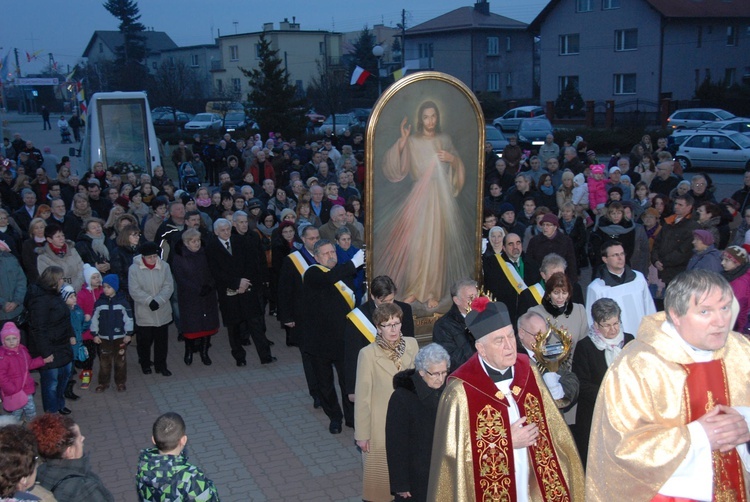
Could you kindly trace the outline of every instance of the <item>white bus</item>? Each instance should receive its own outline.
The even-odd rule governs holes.
[[[154,130],[148,99],[145,92],[105,92],[92,94],[88,106],[88,113],[82,153],[85,171],[91,170],[95,162],[101,161],[106,169],[113,168],[121,174],[131,172],[152,174],[154,166],[161,165],[159,143]]]

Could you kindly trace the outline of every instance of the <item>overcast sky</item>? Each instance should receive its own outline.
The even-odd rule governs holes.
[[[382,24],[394,26],[401,21],[401,8],[406,9],[406,24],[408,28],[460,7],[473,5],[474,0],[379,0],[375,1],[351,0],[286,0],[245,2],[233,0],[142,0],[138,2],[141,14],[141,23],[158,31],[164,31],[180,46],[211,43],[216,35],[259,31],[265,22],[274,22],[275,28],[285,18],[295,17],[303,30],[323,29],[344,32],[360,30],[366,25]],[[50,52],[63,70],[79,61],[87,43],[95,30],[117,30],[118,21],[102,6],[104,0],[78,0],[71,2],[59,0],[2,0],[0,11],[0,59],[4,58],[10,48],[18,48],[22,74],[38,72],[47,64]],[[546,4],[548,0],[506,0],[490,2],[491,12],[529,23]],[[38,61],[27,63],[26,54],[41,51]],[[236,9],[244,4],[244,11]]]

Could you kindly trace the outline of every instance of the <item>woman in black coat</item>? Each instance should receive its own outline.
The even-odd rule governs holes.
[[[32,357],[40,356],[47,359],[51,354],[55,358],[40,369],[43,408],[45,412],[67,414],[72,413],[66,406],[64,394],[72,369],[73,354],[72,347],[76,341],[70,318],[70,310],[60,294],[60,290],[64,284],[62,267],[50,266],[43,271],[37,283],[30,286],[25,302],[28,310],[31,332],[29,348]]]
[[[621,309],[615,301],[609,298],[601,298],[592,304],[591,309],[593,324],[590,328],[589,335],[578,342],[575,349],[572,366],[572,370],[579,380],[580,386],[576,416],[576,426],[573,430],[574,438],[585,469],[587,456],[589,438],[597,395],[606,371],[621,350],[623,346],[633,340],[633,335],[622,332],[621,315]]]
[[[634,253],[636,236],[635,226],[633,222],[625,218],[624,207],[620,202],[611,202],[606,210],[606,215],[601,216],[598,220],[595,229],[591,232],[589,240],[590,244],[589,248],[590,252],[589,257],[593,267],[592,274],[592,278],[598,277],[597,271],[601,262],[601,255],[600,251],[602,244],[610,240],[617,240],[622,243],[626,256],[627,264],[631,266],[631,261]]]
[[[186,365],[192,364],[193,352],[199,351],[203,365],[212,365],[209,355],[210,337],[219,331],[219,316],[215,281],[210,271],[205,248],[202,243],[200,231],[196,229],[187,229],[182,235],[182,239],[175,247],[172,265],[173,275],[175,279],[180,313],[180,328],[184,336],[185,350],[184,361]]]
[[[389,402],[386,420],[386,449],[391,492],[395,494],[395,501],[406,500],[415,502],[426,501],[433,439],[437,409],[449,369],[450,357],[446,350],[436,343],[432,343],[421,349],[416,356],[415,363],[416,368],[397,373],[393,378],[394,390]]]
[[[577,266],[579,270],[589,265],[587,253],[588,234],[585,223],[581,217],[575,215],[575,205],[571,202],[565,202],[560,210],[559,228],[562,232],[570,237],[573,242]]]

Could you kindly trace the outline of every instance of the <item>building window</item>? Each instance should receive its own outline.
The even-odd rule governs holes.
[[[256,59],[260,59],[261,57],[261,47],[260,43],[256,44],[255,45],[255,57]]]
[[[500,89],[500,77],[499,73],[488,73],[487,76],[488,79],[487,84],[487,92],[498,92]]]
[[[319,42],[319,54],[321,55],[325,55],[326,53],[326,51],[325,42]]]
[[[512,88],[512,73],[510,72],[508,72],[506,76],[506,87],[510,88],[511,86]]]
[[[231,81],[233,92],[237,93],[241,92],[241,79],[237,78],[232,78]]]
[[[636,73],[631,73],[629,74],[614,74],[614,95],[635,94],[636,92]]]
[[[222,79],[217,79],[216,82],[216,86],[217,90],[219,93],[223,92],[223,83]]]
[[[487,37],[487,55],[492,56],[499,55],[499,37]]]
[[[229,46],[230,56],[230,60],[233,61],[238,61],[239,59],[239,55],[238,46],[236,45],[231,45],[233,46]]]
[[[637,49],[637,37],[638,33],[637,29],[630,29],[626,30],[615,30],[615,51],[629,51]]]
[[[579,88],[579,76],[560,76],[558,79],[558,88],[559,94],[568,87],[571,83],[577,91]]]
[[[559,40],[559,51],[560,55],[566,55],[579,54],[580,46],[580,34],[569,34],[567,35],[560,35]]]
[[[726,32],[726,46],[737,46],[738,40],[738,29],[734,26],[728,26]]]
[[[735,83],[736,75],[736,69],[734,68],[726,68],[725,71],[724,83],[727,88],[731,87]]]
[[[579,12],[589,12],[593,10],[593,0],[576,0],[576,11]]]
[[[192,56],[191,54],[191,67],[198,67],[199,65],[199,57],[197,54],[193,54]]]
[[[433,44],[431,43],[420,43],[418,47],[419,51],[419,58],[431,58],[433,55]]]
[[[607,10],[616,9],[620,8],[620,0],[603,0],[602,6],[603,10]]]
[[[103,43],[99,42],[101,43],[98,44],[99,52],[101,55],[104,51]]]
[[[697,31],[697,47],[700,48],[702,47],[702,42],[703,28],[702,26],[698,26]]]
[[[508,36],[506,38],[506,52],[510,52],[512,50],[511,47],[511,38],[512,37]]]

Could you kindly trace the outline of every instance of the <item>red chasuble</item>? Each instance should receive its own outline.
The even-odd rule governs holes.
[[[516,501],[515,470],[508,410],[511,404],[486,374],[476,354],[450,376],[462,380],[469,407],[468,413],[471,429],[475,500],[480,501]],[[570,492],[563,475],[558,457],[553,444],[540,390],[531,368],[528,356],[519,354],[514,370],[514,377],[510,388],[522,416],[526,415],[528,424],[535,423],[539,429],[537,444],[528,448],[532,472],[545,501],[571,501]]]

